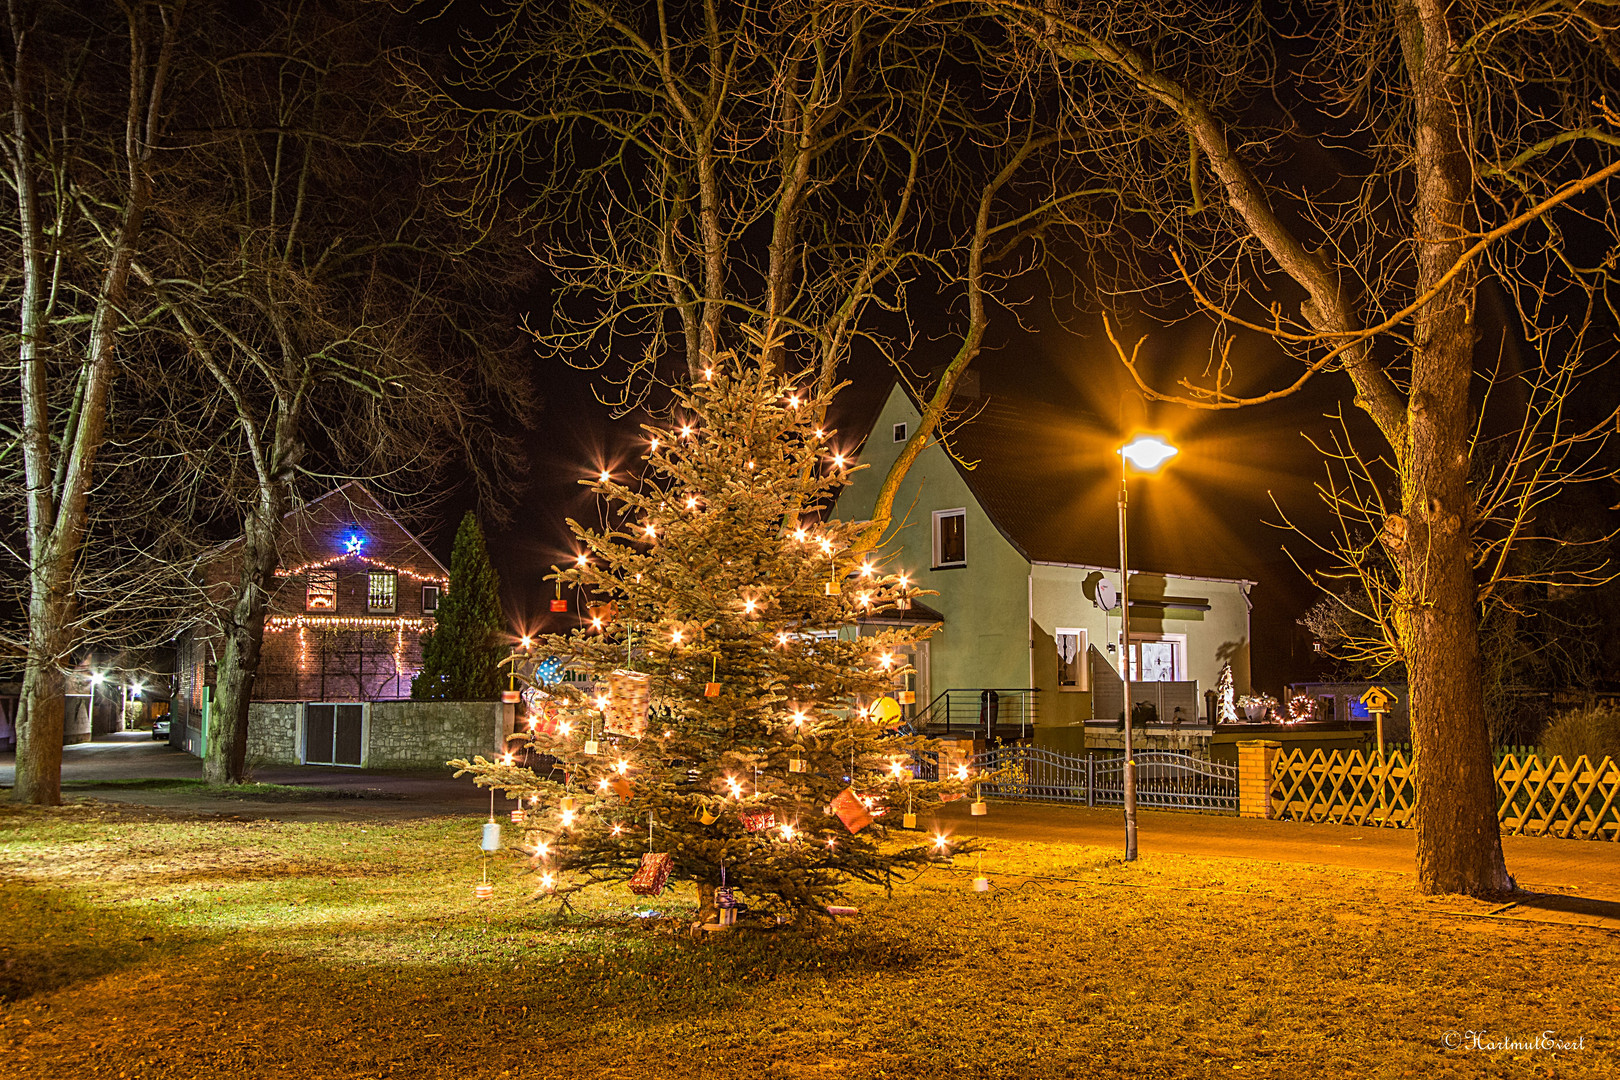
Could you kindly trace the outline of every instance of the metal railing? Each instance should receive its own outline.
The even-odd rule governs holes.
[[[1010,727],[1019,729],[1020,737],[1026,736],[1037,720],[1037,690],[1030,688],[951,688],[943,691],[909,721],[914,731],[931,734],[978,733],[987,737],[1008,736]]]
[[[973,772],[988,777],[979,787],[983,795],[996,798],[1076,803],[1091,806],[1123,806],[1124,754],[1100,750],[1074,754],[1037,746],[1005,746],[976,755],[972,760]],[[1183,751],[1144,751],[1135,754],[1138,806],[1151,809],[1204,810],[1236,813],[1238,806],[1238,766],[1212,762]]]

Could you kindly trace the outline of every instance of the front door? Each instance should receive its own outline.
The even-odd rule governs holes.
[[[305,706],[304,727],[304,761],[309,764],[322,764],[358,767],[361,763],[363,750],[363,704],[310,704]]]

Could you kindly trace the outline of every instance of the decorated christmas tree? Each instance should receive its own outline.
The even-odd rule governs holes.
[[[852,880],[888,886],[897,873],[940,855],[942,842],[893,827],[916,826],[916,811],[968,791],[966,766],[939,759],[939,745],[895,728],[895,700],[909,671],[901,651],[932,628],[857,626],[863,616],[908,609],[916,592],[901,569],[853,548],[859,528],[824,516],[853,467],[819,426],[827,402],[731,358],[719,358],[706,378],[680,393],[668,425],[646,425],[645,466],[638,475],[603,473],[587,481],[608,508],[604,530],[569,522],[580,545],[575,563],[555,573],[560,589],[584,589],[594,617],[571,635],[537,639],[530,655],[561,659],[566,681],[531,680],[513,756],[453,763],[521,801],[517,819],[540,891],[564,896],[593,885],[628,881],[633,892],[656,893],[670,880],[696,883],[701,919],[730,923],[739,909],[773,921],[823,915]],[[556,663],[529,663],[524,669],[555,675]]]

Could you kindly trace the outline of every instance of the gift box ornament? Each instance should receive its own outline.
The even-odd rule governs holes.
[[[840,591],[838,584],[833,581],[824,582],[824,594],[830,596],[835,596],[839,595]]]
[[[789,771],[792,773],[806,773],[808,770],[808,763],[807,759],[800,757],[794,757],[789,759]]]
[[[988,892],[991,888],[991,884],[988,878],[980,876],[974,879],[972,885],[974,892]]]
[[[566,613],[568,610],[568,603],[565,599],[557,598],[550,601],[550,611],[556,613]]]
[[[640,866],[627,883],[632,893],[642,896],[658,896],[664,888],[673,868],[673,857],[667,852],[649,852],[642,856]]]
[[[583,754],[587,756],[596,756],[599,752],[599,744],[597,740],[593,738],[585,740],[582,747]]]
[[[776,826],[776,817],[773,811],[767,810],[740,813],[739,819],[745,831],[752,833],[771,829]]]
[[[574,797],[570,795],[565,795],[560,799],[559,806],[560,813],[573,813],[576,809],[576,801]]]
[[[645,734],[650,700],[650,677],[643,673],[617,669],[609,675],[608,704],[604,726],[607,732],[639,738]]]
[[[903,815],[903,827],[909,830],[913,830],[917,828],[917,814],[909,812]]]
[[[704,693],[704,697],[718,697],[721,691],[721,684],[715,681],[705,682]]]
[[[874,821],[870,812],[853,788],[849,787],[835,796],[830,805],[833,812],[852,834],[857,834]]]
[[[510,811],[510,819],[513,825],[522,826],[526,821],[527,813],[523,808],[519,807]]]

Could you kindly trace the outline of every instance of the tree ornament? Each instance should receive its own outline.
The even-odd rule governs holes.
[[[804,773],[808,771],[808,760],[800,756],[796,755],[791,757],[788,763],[790,773]]]
[[[776,827],[776,817],[773,811],[767,810],[745,812],[739,813],[739,820],[746,832],[753,833],[769,830]]]
[[[492,820],[482,826],[481,849],[486,852],[494,852],[500,850],[501,825]]]
[[[643,896],[657,896],[662,892],[673,868],[673,858],[668,852],[648,852],[642,856],[639,868],[629,880],[628,885],[632,893]]]
[[[867,806],[851,786],[845,789],[832,799],[831,809],[852,835],[858,833],[874,821]]]
[[[491,883],[487,881],[481,881],[475,885],[474,893],[477,900],[488,900],[492,898],[493,892],[493,887]]]
[[[625,670],[614,670],[609,677],[608,705],[604,729],[610,733],[639,738],[645,735],[650,701],[650,677],[642,673]]]
[[[970,804],[970,812],[972,816],[983,816],[987,814],[987,805],[982,798],[982,788],[976,786],[975,793],[975,801]]]

